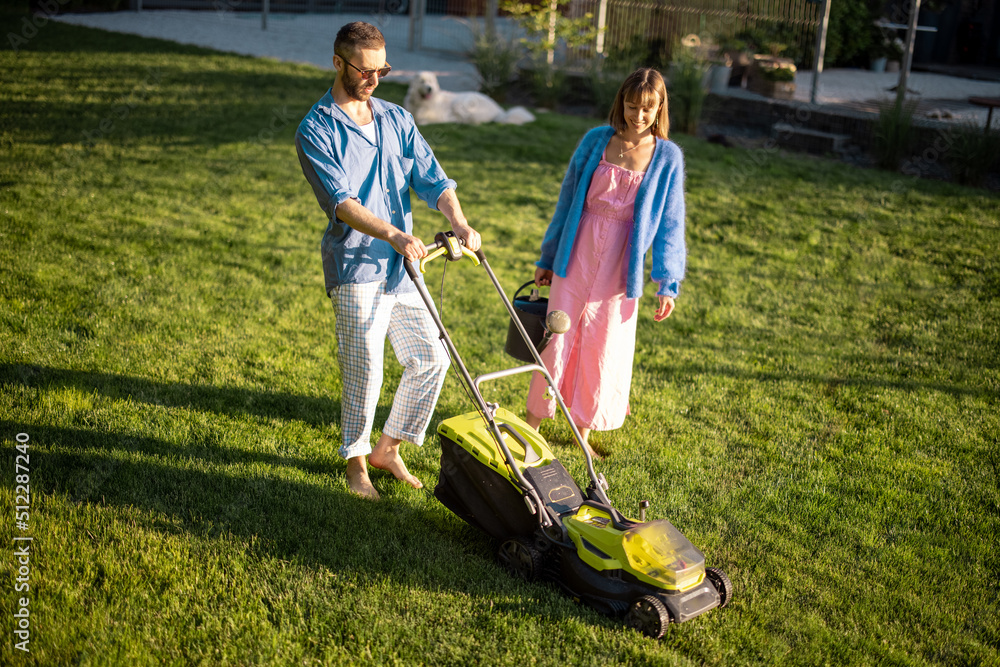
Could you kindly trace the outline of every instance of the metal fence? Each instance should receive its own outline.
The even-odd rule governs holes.
[[[575,17],[592,14],[597,34],[593,44],[570,54],[573,60],[586,60],[597,54],[612,56],[646,51],[654,59],[669,60],[670,49],[684,35],[695,33],[704,39],[729,41],[736,35],[749,32],[758,43],[752,45],[759,50],[767,50],[769,45],[783,45],[785,54],[801,62],[810,63],[819,19],[819,5],[808,0],[572,0],[565,14]],[[309,14],[315,18],[309,24],[327,34],[344,20],[343,14],[360,15],[377,26],[395,43],[407,43],[410,49],[465,53],[471,48],[474,32],[492,24],[512,29],[495,2],[487,0],[130,0],[146,8],[195,9],[260,14],[262,26],[279,29],[281,14]]]
[[[610,56],[620,55],[629,56],[645,50],[647,57],[662,61],[669,61],[672,48],[684,35],[697,34],[703,41],[720,45],[733,44],[738,34],[752,42],[748,47],[762,51],[776,50],[801,62],[810,62],[819,22],[819,5],[808,0],[575,0],[573,10],[576,15],[593,14],[598,33],[593,51]]]
[[[300,19],[294,22],[296,31],[307,30],[315,33],[332,34],[347,21],[364,20],[378,27],[390,43],[407,45],[410,50],[426,50],[465,54],[471,49],[474,31],[485,26],[487,0],[131,0],[134,9],[179,9],[221,13],[249,21],[259,21],[263,29],[281,32],[288,18],[307,16],[311,18],[304,28]]]

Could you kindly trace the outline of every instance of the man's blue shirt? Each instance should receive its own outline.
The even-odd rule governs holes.
[[[336,206],[348,199],[355,198],[377,217],[411,235],[413,227],[409,192],[411,187],[433,210],[446,189],[456,189],[456,182],[448,178],[418,130],[410,113],[398,106],[373,97],[370,101],[376,132],[376,142],[372,142],[355,122],[336,104],[330,91],[303,118],[296,134],[296,146],[303,171],[329,221],[321,245],[326,291],[338,285],[385,281],[388,293],[401,293],[415,289],[404,271],[402,258],[389,243],[355,230],[335,217]]]

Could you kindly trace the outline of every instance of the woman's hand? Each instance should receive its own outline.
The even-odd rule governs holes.
[[[663,320],[670,316],[674,309],[675,305],[674,298],[667,296],[658,296],[659,304],[653,319],[658,322]]]
[[[553,276],[553,271],[551,270],[538,267],[535,271],[534,282],[538,287],[551,285]]]

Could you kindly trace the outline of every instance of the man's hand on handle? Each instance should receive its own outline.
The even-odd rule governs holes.
[[[475,252],[481,248],[481,237],[468,223],[465,217],[455,191],[449,188],[442,193],[437,202],[438,209],[449,221],[456,236],[465,241],[465,245],[470,251]]]
[[[412,261],[417,261],[427,255],[425,245],[419,238],[398,230],[388,239],[392,246],[399,254]]]
[[[465,245],[470,251],[475,252],[479,250],[481,246],[481,236],[465,221],[461,222],[456,222],[452,224],[452,229],[456,236],[465,241]]]

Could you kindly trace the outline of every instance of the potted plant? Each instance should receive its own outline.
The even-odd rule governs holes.
[[[885,50],[887,61],[886,72],[898,72],[903,57],[904,45],[903,40],[898,36],[893,36],[886,44]]]
[[[735,85],[743,87],[746,83],[746,71],[751,62],[751,54],[748,49],[746,42],[735,37],[721,34],[715,38],[718,44],[716,56],[713,61],[713,68],[711,76],[711,91],[716,93],[723,92],[725,88]],[[729,76],[723,84],[723,76]]]
[[[754,60],[749,79],[748,89],[753,92],[770,97],[782,99],[793,99],[796,88],[795,79],[796,67],[790,59],[771,56],[756,55]]]
[[[871,71],[880,72],[887,71],[889,62],[896,61],[898,71],[898,62],[901,58],[904,46],[902,41],[897,35],[895,30],[883,26],[889,21],[883,17],[874,24],[868,52],[870,60]]]

